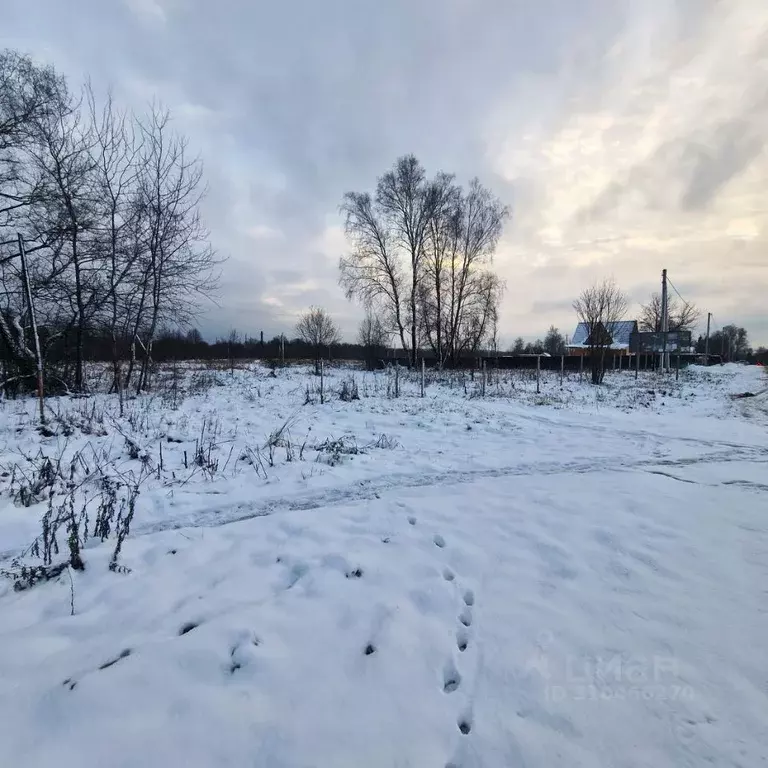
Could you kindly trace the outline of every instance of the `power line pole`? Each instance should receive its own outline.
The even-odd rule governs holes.
[[[707,320],[707,327],[705,343],[705,365],[708,365],[709,351],[710,329],[712,313],[708,311]]]
[[[37,392],[39,405],[40,424],[45,425],[43,365],[35,309],[31,291],[24,240],[23,236],[19,233],[17,237],[21,267],[23,286],[28,307],[35,354],[36,366]]]
[[[662,291],[661,322],[661,331],[663,336],[662,345],[662,357],[661,364],[662,370],[667,370],[669,366],[667,357],[668,325],[668,305],[667,282],[667,271],[665,267],[662,272]]]

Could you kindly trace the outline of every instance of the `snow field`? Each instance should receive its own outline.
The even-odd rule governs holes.
[[[586,384],[565,404],[532,405],[526,394],[471,399],[446,387],[422,400],[409,392],[397,401],[380,395],[307,406],[292,434],[313,432],[312,446],[347,434],[349,445],[371,446],[382,433],[394,441],[328,462],[328,451],[305,449],[304,460],[279,458],[263,478],[249,466],[173,478],[203,419],[218,418],[221,460],[262,438],[303,399],[304,376],[288,374],[250,403],[239,381],[184,400],[176,412],[148,406],[147,429],[135,431],[155,460],[164,433],[183,441],[163,444],[165,469],[142,490],[134,530],[120,560],[131,572],[109,573],[110,544],[91,544],[85,551],[87,569],[18,594],[6,589],[0,600],[0,765],[47,766],[265,766],[277,768],[348,766],[636,766],[761,765],[768,740],[766,565],[765,471],[768,443],[760,402],[728,400],[725,393],[759,388],[759,372],[731,367],[729,371],[690,371],[672,397],[625,410],[632,393],[599,403]],[[25,544],[41,505],[19,508],[7,502],[0,510],[0,550]],[[5,404],[5,459],[41,438],[14,429],[25,417],[16,404]],[[107,427],[107,436],[72,435],[66,451],[91,441],[131,469],[122,441]]]

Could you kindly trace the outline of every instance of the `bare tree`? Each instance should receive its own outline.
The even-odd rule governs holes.
[[[202,164],[199,158],[189,156],[187,139],[174,133],[170,127],[170,112],[154,104],[147,117],[138,123],[142,139],[142,151],[139,162],[139,191],[137,203],[145,229],[146,247],[142,301],[138,310],[135,337],[142,347],[144,354],[136,391],[148,388],[153,343],[161,320],[183,324],[191,318],[189,310],[194,298],[210,293],[216,282],[215,269],[216,257],[208,242],[208,233],[201,221],[199,207],[205,191],[202,179]],[[139,335],[143,326],[144,339]]]
[[[439,365],[449,359],[454,365],[463,352],[477,349],[495,334],[503,283],[489,270],[508,210],[475,179],[465,193],[455,184],[453,176],[441,173],[433,180],[428,180],[421,166],[413,156],[404,156],[396,162],[394,168],[379,179],[375,201],[367,194],[347,193],[342,209],[346,215],[346,233],[353,246],[352,253],[340,260],[340,281],[349,298],[356,297],[365,305],[381,311],[388,325],[399,335],[403,348],[410,349],[411,363],[415,362],[419,345],[428,344],[436,354]]]
[[[612,278],[594,284],[583,291],[573,305],[579,319],[586,326],[587,334],[586,342],[590,352],[591,376],[593,384],[601,384],[604,378],[606,350],[610,348],[612,342],[611,331],[612,326],[622,319],[628,307],[627,297],[617,286]]]
[[[454,339],[453,361],[457,362],[463,352],[479,352],[486,340],[492,340],[498,320],[498,307],[505,285],[494,272],[482,271],[465,283],[465,293],[463,305],[462,322]]]
[[[99,112],[91,85],[86,84],[86,96],[95,140],[94,149],[95,162],[94,173],[96,194],[101,206],[97,236],[101,259],[105,262],[105,278],[107,289],[106,311],[104,320],[110,337],[113,372],[113,390],[118,393],[122,410],[123,377],[119,342],[122,329],[129,323],[131,302],[128,297],[135,292],[137,280],[140,274],[137,264],[143,248],[134,239],[140,230],[135,226],[138,212],[136,202],[138,171],[137,162],[141,147],[126,113],[114,107],[111,93]]]
[[[449,315],[446,344],[451,362],[455,364],[464,350],[473,347],[475,332],[468,332],[469,328],[485,327],[488,313],[494,311],[503,291],[503,283],[488,269],[509,211],[492,193],[481,185],[477,179],[473,179],[466,194],[461,195],[451,219],[451,225],[455,231],[447,278]]]
[[[684,302],[680,302],[673,296],[668,296],[668,307],[669,331],[692,331],[699,320],[701,313],[695,305]],[[660,293],[653,293],[648,303],[641,305],[641,312],[638,322],[639,330],[646,332],[662,332],[662,302]]]
[[[437,185],[427,181],[424,169],[413,154],[398,158],[393,168],[378,180],[376,198],[377,204],[387,221],[398,247],[404,251],[407,263],[408,285],[408,302],[411,365],[415,367],[418,353],[418,332],[419,328],[418,301],[419,286],[422,275],[422,264],[431,221],[439,204],[439,193]]]
[[[311,307],[299,320],[296,326],[297,335],[306,343],[312,347],[314,358],[316,375],[320,374],[320,362],[324,349],[338,343],[341,338],[338,328],[328,313],[322,308]]]
[[[0,51],[0,330],[4,367],[15,366],[22,379],[28,379],[32,353],[29,337],[33,302],[43,350],[55,355],[56,374],[45,379],[80,391],[85,388],[86,339],[110,336],[115,390],[122,390],[120,360],[127,342],[131,342],[131,359],[124,385],[129,383],[139,344],[144,352],[137,390],[147,388],[154,339],[162,323],[184,324],[193,316],[196,300],[216,287],[215,260],[198,212],[203,190],[201,161],[190,156],[186,140],[171,131],[168,111],[153,106],[147,115],[135,121],[114,105],[110,95],[100,107],[89,85],[84,99],[74,98],[52,68],[40,67],[12,51]],[[29,242],[26,273],[22,276],[15,247],[17,231]]]
[[[14,218],[23,213],[23,209],[33,202],[35,195],[35,187],[28,184],[29,179],[24,172],[25,159],[24,153],[32,141],[32,127],[44,119],[48,112],[57,112],[56,105],[65,102],[68,98],[65,81],[50,67],[38,66],[28,57],[11,50],[2,50],[0,54],[0,226],[14,226]]]
[[[93,236],[98,218],[94,173],[95,164],[92,152],[95,142],[92,126],[81,117],[80,101],[67,97],[53,103],[33,125],[33,144],[29,152],[31,170],[38,193],[38,200],[31,213],[31,222],[37,237],[51,243],[55,276],[64,279],[70,291],[61,291],[61,300],[68,301],[74,321],[75,346],[74,389],[84,391],[84,346],[86,332],[99,307],[104,290],[100,267],[93,249]]]
[[[451,321],[448,300],[450,296],[449,275],[453,257],[456,251],[459,228],[458,221],[461,215],[461,189],[455,185],[453,176],[442,173],[437,176],[433,186],[436,194],[435,209],[429,220],[423,267],[424,279],[419,291],[424,335],[437,358],[438,368],[443,366],[448,351],[448,331]]]
[[[383,316],[382,322],[399,336],[403,348],[407,348],[403,315],[403,293],[404,277],[393,239],[381,214],[376,210],[370,194],[349,192],[345,196],[341,211],[345,214],[345,232],[353,247],[350,254],[340,259],[340,282],[348,298],[358,297],[366,307],[378,310]]]

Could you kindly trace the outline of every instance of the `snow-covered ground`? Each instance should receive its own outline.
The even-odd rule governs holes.
[[[540,394],[529,372],[505,372],[485,384],[460,374],[429,380],[422,399],[418,377],[400,376],[401,397],[393,399],[393,374],[330,370],[323,403],[307,370],[254,367],[233,372],[183,369],[156,395],[129,401],[121,418],[113,396],[52,402],[55,435],[43,437],[34,430],[34,402],[14,401],[0,405],[0,546],[5,566],[38,535],[50,487],[28,496],[44,455],[62,467],[53,496],[98,506],[105,475],[141,485],[130,535],[122,547],[119,573],[107,569],[115,541],[88,541],[84,569],[16,593],[7,579],[0,580],[0,766],[264,766],[268,768],[594,766],[758,766],[768,761],[768,403],[765,396],[733,400],[729,394],[765,389],[767,377],[756,367],[692,368],[675,377],[616,372],[597,390],[573,375],[543,374]],[[343,402],[337,393],[354,379],[361,399]]]

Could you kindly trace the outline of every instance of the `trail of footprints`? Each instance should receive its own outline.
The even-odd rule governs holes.
[[[475,604],[475,595],[472,589],[465,589],[462,594],[462,605],[457,617],[458,625],[456,636],[456,649],[462,654],[466,651],[470,643],[473,618],[472,608]],[[451,658],[445,665],[443,675],[443,691],[447,694],[453,693],[460,688],[462,681],[462,675],[454,662]],[[469,710],[465,710],[456,721],[459,732],[463,735],[469,735],[472,729],[472,718]],[[445,567],[442,572],[443,579],[448,583],[456,583],[456,575],[450,568]],[[446,540],[439,534],[435,534],[432,540],[435,546],[441,550],[446,548]],[[406,519],[411,526],[415,526],[417,522],[416,517],[410,516]],[[461,768],[456,762],[448,762],[444,768]]]
[[[456,647],[459,653],[464,653],[469,646],[471,637],[470,629],[473,621],[472,608],[475,603],[475,594],[470,588],[462,592],[462,606],[457,618]],[[252,650],[260,645],[261,641],[256,635],[251,635],[248,640],[236,643],[230,650],[229,674],[234,674],[246,664],[248,659],[248,648]],[[443,691],[447,694],[453,693],[461,687],[462,675],[454,662],[451,658],[445,665],[443,675]],[[305,565],[294,565],[292,569],[285,589],[290,590],[305,574],[307,569]],[[463,735],[468,735],[472,728],[472,717],[466,712],[457,719],[458,730]],[[131,655],[132,650],[128,648],[123,650],[120,654],[99,666],[98,670],[108,669]],[[183,636],[196,629],[200,625],[200,621],[190,621],[181,625],[178,630],[178,635]],[[448,583],[456,583],[456,576],[450,568],[445,567],[442,572],[443,579]],[[446,541],[441,535],[435,534],[432,540],[435,546],[442,551],[446,546]],[[363,575],[362,569],[356,568],[345,573],[346,579],[360,579]],[[79,681],[69,677],[62,684],[70,690],[74,690]],[[363,650],[364,655],[369,656],[376,653],[376,646],[369,642]],[[410,515],[407,519],[410,526],[416,526],[417,519]],[[447,763],[446,768],[460,768],[455,762]],[[389,536],[382,542],[389,543]],[[281,562],[281,558],[277,557],[277,563]]]

